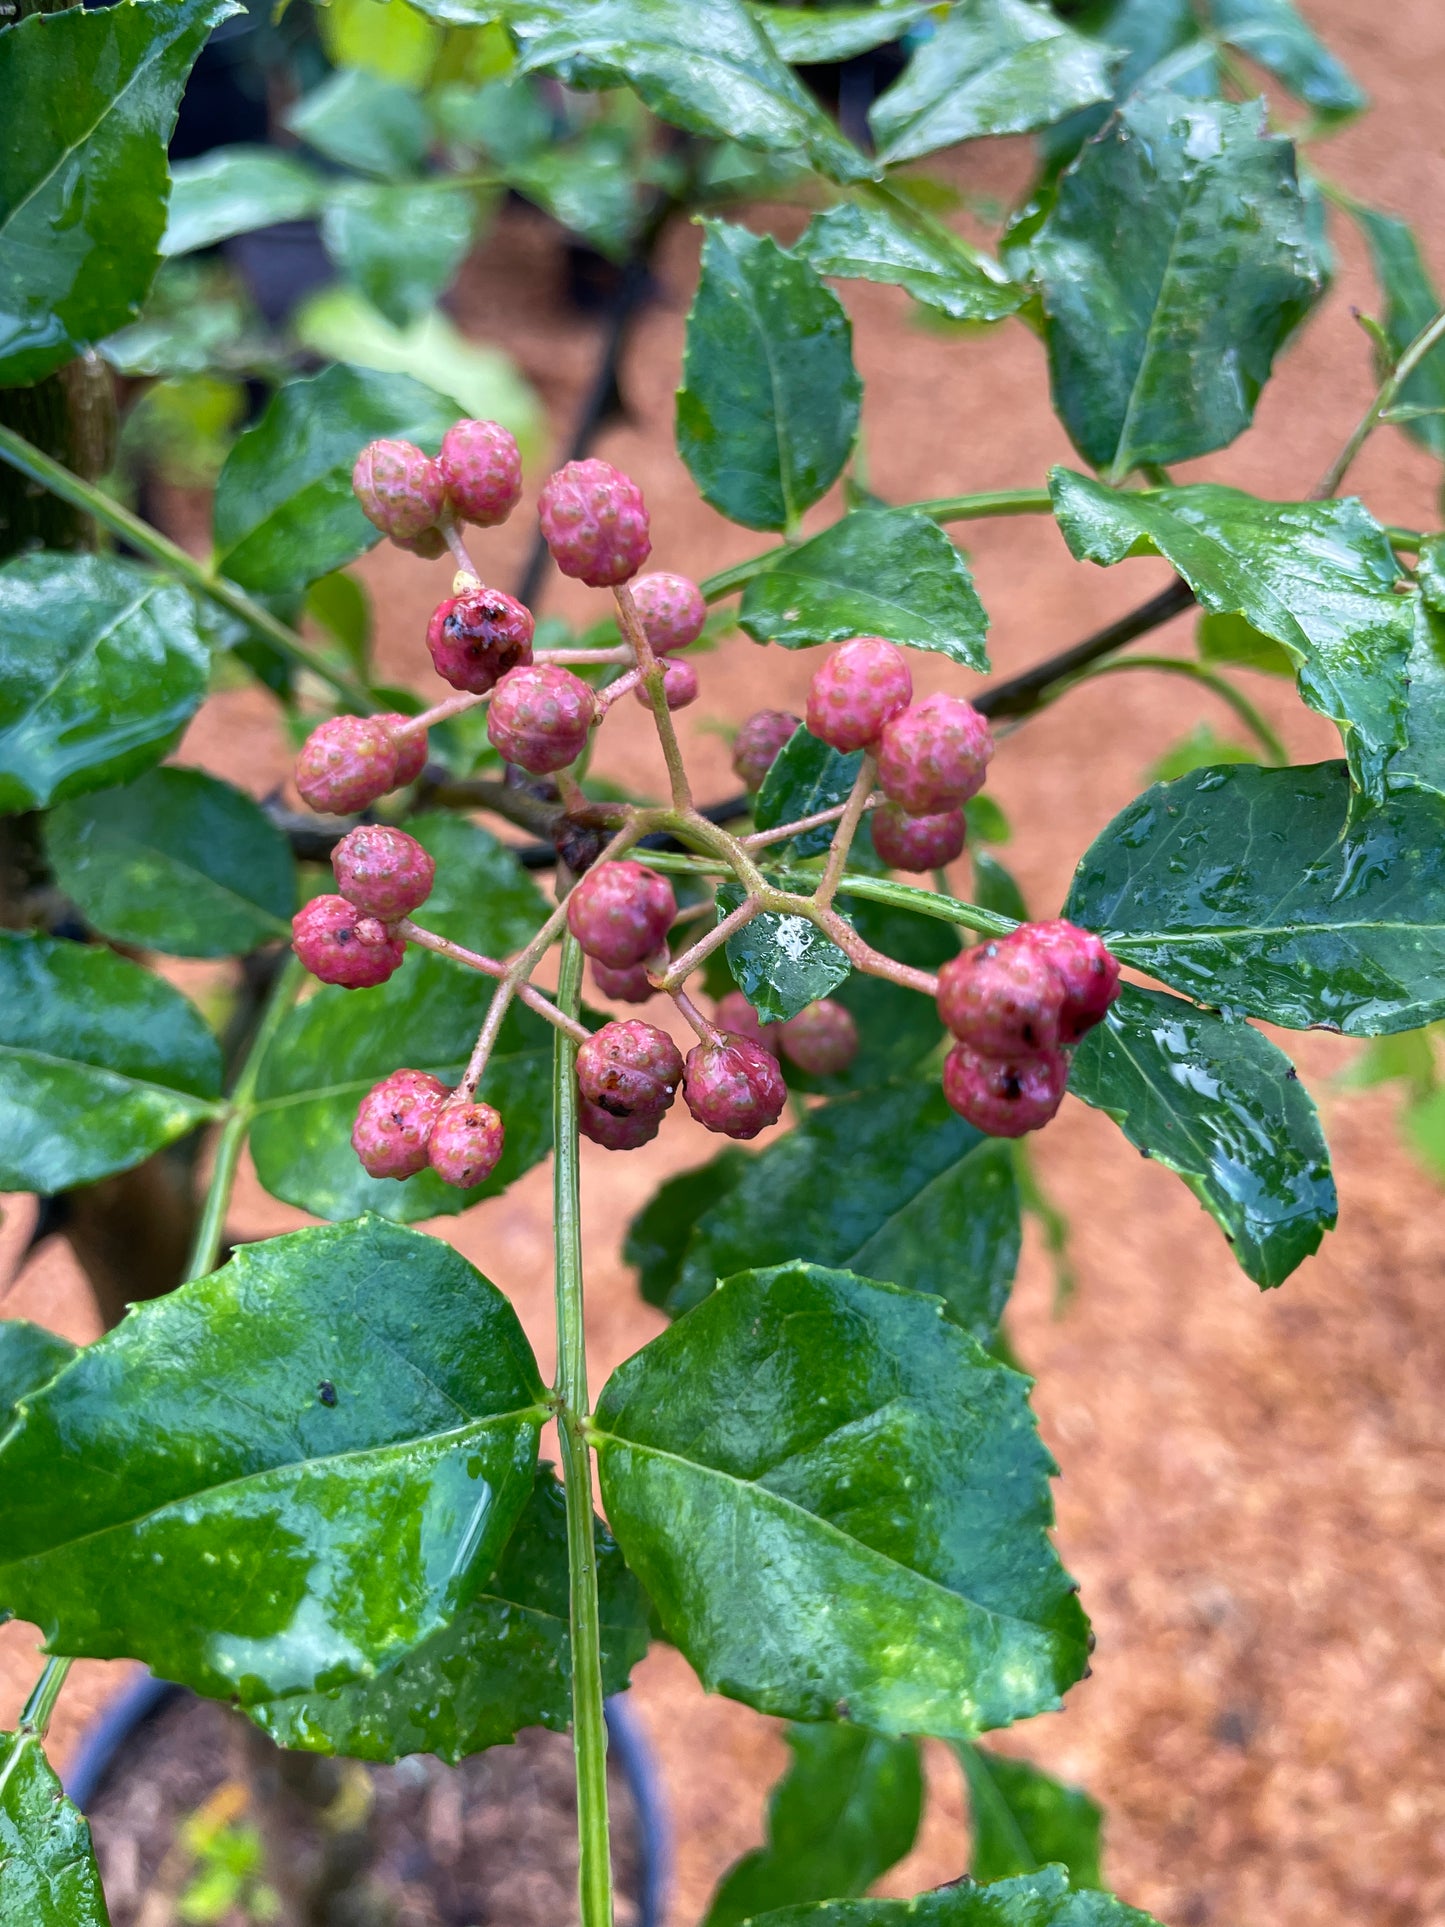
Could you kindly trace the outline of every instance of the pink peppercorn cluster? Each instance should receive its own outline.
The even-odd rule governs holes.
[[[507,519],[521,496],[521,457],[515,438],[499,423],[464,419],[448,428],[435,459],[407,440],[385,438],[367,445],[353,468],[352,484],[358,503],[369,521],[397,545],[432,558],[442,553],[446,545],[439,526],[445,516],[488,528]]]
[[[1118,993],[1119,965],[1098,937],[1062,919],[1023,925],[1005,937],[977,944],[946,964],[939,976],[938,1009],[944,1025],[956,1040],[945,1061],[942,1086],[949,1105],[982,1132],[998,1137],[1018,1137],[1049,1122],[1060,1106],[1068,1080],[1068,1050],[1102,1019]]]

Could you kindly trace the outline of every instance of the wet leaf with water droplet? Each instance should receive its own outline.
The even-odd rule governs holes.
[[[40,1737],[25,1730],[0,1734],[0,1877],[5,1885],[0,1897],[0,1920],[12,1927],[110,1927],[88,1823],[63,1793],[61,1782],[48,1760]]]

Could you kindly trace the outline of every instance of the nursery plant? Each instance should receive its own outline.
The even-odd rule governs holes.
[[[0,1185],[76,1211],[132,1173],[195,1199],[183,1283],[156,1257],[141,1300],[81,1350],[16,1319],[0,1324],[0,1612],[38,1625],[51,1657],[0,1756],[0,1921],[88,1927],[107,1918],[85,1820],[62,1795],[44,1737],[73,1658],[124,1655],[237,1708],[285,1747],[378,1761],[426,1751],[454,1761],[540,1723],[574,1735],[583,1927],[612,1921],[603,1701],[662,1638],[715,1690],[791,1724],[766,1842],[723,1879],[708,1926],[1124,1927],[1142,1916],[1102,1886],[1097,1806],[980,1738],[1059,1704],[1090,1665],[1088,1611],[1051,1540],[1050,1460],[1003,1326],[1026,1209],[1045,1215],[1025,1145],[1071,1095],[1190,1187],[1250,1280],[1280,1288],[1335,1222],[1336,1193],[1314,1103],[1269,1027],[1399,1039],[1445,1016],[1445,535],[1387,526],[1343,487],[1367,436],[1398,429],[1445,456],[1445,319],[1408,228],[1355,202],[1302,158],[1364,98],[1288,0],[999,0],[798,7],[725,0],[337,0],[330,72],[291,115],[313,152],[227,151],[167,174],[166,142],[188,71],[229,0],[151,0],[33,13],[24,2],[0,38],[12,157],[0,177],[0,805],[5,817],[0,1008]],[[584,444],[529,478],[514,430],[388,360],[247,366],[264,402],[219,468],[209,561],[180,548],[103,483],[111,376],[214,366],[205,299],[144,310],[161,262],[277,219],[317,214],[351,292],[398,326],[428,312],[474,240],[473,194],[530,183],[532,198],[636,267],[664,218],[758,191],[802,205],[782,244],[756,218],[706,216],[676,400],[677,450],[705,502],[760,537],[753,559],[696,582],[655,550],[642,490]],[[955,340],[960,385],[980,327],[1027,326],[1077,460],[1008,490],[897,504],[871,491],[858,454],[862,390],[837,281],[883,281]],[[1155,672],[1228,707],[1248,744],[1203,730],[1159,746],[1161,777],[1082,845],[1066,901],[1031,917],[998,853],[1009,833],[986,779],[1009,734],[1095,676]],[[1169,470],[1232,443],[1331,280],[1330,220],[1362,226],[1383,292],[1362,339],[1359,425],[1328,470],[1279,502]],[[1162,555],[1177,577],[1128,617],[1005,680],[988,675],[987,616],[951,527],[1003,514],[1052,519],[1082,567]],[[596,1387],[583,1343],[587,1243],[579,1139],[621,1156],[655,1137],[669,1108],[697,1151],[632,1223],[626,1255],[670,1326]],[[477,1208],[552,1159],[557,1376],[547,1384],[507,1297],[423,1222]],[[737,796],[699,798],[672,718],[707,693],[710,644],[813,651],[806,712],[736,718]],[[294,796],[267,802],[169,756],[209,692],[257,680],[295,750]],[[400,688],[377,681],[355,560],[380,540],[456,568]],[[859,1897],[909,1850],[920,1818],[922,1738],[954,1748],[973,1813],[970,1873],[913,1901]],[[985,244],[945,150],[1020,132],[1037,136],[1037,179]],[[574,632],[497,583],[492,529],[535,517],[540,559],[596,591],[595,622]],[[1340,732],[1338,759],[1294,767],[1233,671],[1276,672]],[[323,1224],[231,1246],[228,1201],[246,1148],[265,1189]],[[648,711],[657,751],[627,796],[588,773],[616,705]],[[818,72],[893,48],[864,126],[834,117]],[[206,1010],[166,975],[172,958],[234,960]],[[1124,652],[1197,604],[1191,654]]]

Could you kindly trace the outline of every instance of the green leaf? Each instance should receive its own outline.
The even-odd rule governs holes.
[[[284,1748],[383,1761],[423,1751],[451,1763],[509,1740],[523,1727],[539,1725],[565,1732],[571,1717],[571,1667],[565,1498],[557,1478],[540,1466],[530,1498],[515,1527],[496,1570],[447,1627],[400,1661],[371,1679],[253,1706],[249,1715]],[[632,1667],[647,1650],[649,1635],[646,1601],[605,1526],[593,1520],[600,1602],[604,1693],[624,1690]]]
[[[957,321],[994,322],[1016,312],[1027,298],[1027,289],[1011,281],[994,260],[936,222],[907,217],[898,209],[845,202],[817,214],[792,251],[825,277],[866,280],[903,287],[916,301]],[[802,14],[801,18],[831,19],[833,12]]]
[[[161,768],[130,786],[62,805],[46,821],[46,851],[60,885],[96,930],[113,940],[174,955],[222,958],[288,936],[296,899],[296,871],[286,840],[249,796],[194,768]]]
[[[1407,664],[1408,702],[1405,745],[1391,761],[1385,776],[1390,789],[1420,788],[1445,797],[1445,616],[1431,608],[1422,594],[1414,603],[1414,643]]]
[[[0,1189],[49,1193],[71,1188],[131,1167],[215,1113],[221,1072],[218,1046],[193,1005],[169,984],[109,950],[46,937],[0,931],[0,1112],[7,1120],[0,1152]]]
[[[0,1915],[8,1927],[110,1927],[87,1820],[64,1795],[60,1781],[47,1759],[39,1736],[25,1730],[0,1734],[0,1879],[4,1884]]]
[[[615,259],[625,256],[638,227],[642,209],[637,168],[628,148],[609,129],[598,129],[567,147],[552,146],[510,162],[506,171],[507,184],[546,211],[563,226]]]
[[[1070,11],[1070,25],[1113,48],[1119,63],[1112,72],[1112,99],[1082,109],[1040,133],[1039,146],[1050,174],[1057,174],[1104,124],[1116,104],[1136,92],[1164,88],[1188,97],[1208,97],[1218,92],[1218,58],[1214,46],[1202,37],[1193,0],[1086,0],[1083,6]]]
[[[1258,747],[1247,747],[1232,739],[1221,736],[1209,724],[1201,723],[1196,725],[1155,760],[1149,768],[1147,780],[1152,783],[1169,782],[1203,768],[1220,765],[1257,763]],[[985,903],[984,907],[1001,908],[997,903]]]
[[[1056,200],[1033,243],[1032,260],[1042,292],[1055,407],[1077,448],[1091,464],[1120,480],[1141,463],[1177,461],[1227,445],[1247,426],[1276,354],[1321,290],[1290,142],[1261,133],[1261,108],[1159,93],[1132,97],[1059,182]]]
[[[705,500],[733,520],[754,529],[783,529],[826,492],[846,464],[857,430],[862,387],[852,362],[850,325],[841,305],[808,264],[782,251],[771,238],[716,221],[706,223],[700,284],[688,317],[682,388],[677,395],[677,447]]]
[[[758,794],[753,816],[758,830],[771,829],[835,807],[847,798],[862,762],[862,752],[842,753],[821,742],[800,725],[773,763]],[[828,824],[803,832],[782,846],[772,846],[775,854],[782,850],[800,858],[816,855],[829,848],[835,826]]]
[[[1201,660],[1253,668],[1259,672],[1294,677],[1296,662],[1281,643],[1262,633],[1241,614],[1206,611],[1201,612],[1196,628],[1196,643]]]
[[[1368,246],[1376,279],[1385,300],[1384,330],[1396,358],[1433,319],[1442,305],[1414,231],[1405,221],[1351,201],[1347,209],[1361,229]],[[1435,347],[1398,391],[1397,401],[1405,405],[1433,409],[1445,408],[1445,347]],[[1405,432],[1437,456],[1445,460],[1445,415],[1427,414],[1402,423]]]
[[[1340,727],[1356,783],[1374,798],[1383,793],[1385,764],[1405,739],[1407,661],[1413,642],[1413,609],[1394,589],[1400,573],[1386,533],[1357,499],[1298,503],[1265,502],[1237,490],[1207,483],[1140,493],[1115,491],[1067,470],[1055,469],[1050,478],[1059,525],[1074,556],[1108,566],[1134,554],[1160,553],[1170,561],[1209,611],[1244,615],[1254,627],[1283,646],[1295,665],[1301,698]]]
[[[213,507],[218,567],[223,574],[252,592],[275,593],[296,589],[356,558],[382,538],[354,500],[350,475],[363,446],[379,436],[411,440],[434,454],[445,431],[460,412],[457,405],[408,377],[338,364],[313,377],[293,381],[278,389],[258,423],[239,438],[219,478]]]
[[[6,103],[6,165],[0,175],[0,386],[31,384],[136,316],[157,266],[169,185],[165,150],[187,75],[213,25],[240,9],[222,0],[152,0],[98,9],[33,13],[0,29],[0,99]]]
[[[0,1449],[8,1526],[0,1563],[0,1606],[43,1627],[50,1647],[73,1655],[141,1657],[162,1677],[243,1702],[327,1688],[397,1660],[442,1630],[479,1593],[531,1492],[545,1394],[523,1331],[504,1295],[443,1243],[371,1218],[244,1245],[222,1270],[136,1308],[30,1400]]]
[[[1062,1867],[1075,1888],[1102,1888],[1100,1865],[1102,1811],[1084,1790],[1058,1781],[1026,1761],[1010,1758],[967,1742],[954,1745],[968,1786],[972,1845],[970,1872],[975,1881],[988,1882],[1037,1873],[1049,1866]]]
[[[554,140],[554,118],[543,98],[543,82],[507,75],[477,87],[464,82],[449,83],[436,90],[429,101],[433,117],[447,138],[478,149],[487,157],[505,166],[549,147]]]
[[[361,173],[392,181],[419,170],[426,156],[428,130],[425,109],[418,95],[407,87],[358,68],[347,68],[330,75],[284,115],[285,125],[323,155]]]
[[[14,1418],[14,1409],[21,1399],[41,1387],[77,1354],[78,1347],[47,1329],[19,1318],[7,1318],[0,1322],[0,1435]]]
[[[794,1016],[808,1004],[827,995],[847,977],[851,968],[844,953],[809,921],[798,915],[762,912],[726,942],[725,953],[731,975],[765,1022],[778,1022]],[[745,894],[742,885],[730,882],[719,886],[716,897],[719,920],[741,905]]]
[[[1044,127],[1076,109],[1110,98],[1110,50],[1070,30],[1045,8],[1025,0],[972,0],[972,4],[953,8],[915,52],[905,72],[870,110],[869,121],[886,163],[915,159],[952,144],[982,136],[1026,132]]]
[[[1414,1028],[1445,1014],[1445,803],[1432,794],[1406,791],[1375,807],[1361,807],[1342,762],[1287,769],[1246,767],[1206,770],[1147,791],[1113,819],[1079,864],[1063,915],[1101,933],[1119,959],[1200,1000],[1292,1028],[1319,1027],[1370,1036]]]
[[[846,516],[819,535],[787,552],[772,568],[747,582],[738,623],[755,640],[795,649],[870,634],[938,653],[981,673],[989,668],[985,640],[988,621],[963,555],[936,523],[913,509],[864,508]]]
[[[923,1786],[918,1747],[912,1738],[892,1739],[851,1724],[790,1726],[785,1736],[794,1758],[769,1798],[767,1845],[742,1857],[722,1879],[702,1927],[730,1927],[778,1906],[861,1894],[912,1849],[922,1815]]]
[[[748,1169],[749,1160],[742,1151],[730,1145],[703,1166],[667,1178],[647,1205],[630,1221],[623,1249],[623,1259],[637,1271],[641,1296],[648,1303],[662,1309],[680,1276],[683,1258],[699,1218],[737,1185]]]
[[[710,1689],[791,1719],[852,1719],[884,1732],[963,1737],[1053,1707],[1086,1667],[1087,1621],[1048,1539],[1050,1462],[1027,1408],[1028,1381],[997,1362],[951,1320],[941,1302],[844,1273],[795,1264],[733,1277],[616,1371],[601,1395],[595,1419],[603,1505],[630,1567],[642,1580],[666,1630]]]
[[[986,1138],[950,1110],[932,1079],[859,1092],[811,1110],[801,1124],[753,1158],[732,1188],[700,1216],[683,1255],[678,1280],[664,1306],[671,1314],[686,1310],[711,1294],[717,1280],[744,1268],[781,1263],[789,1257],[854,1271],[944,1299],[957,1323],[981,1339],[991,1337],[1006,1302],[1018,1260],[1021,1233],[1012,1159],[1004,1142]]]
[[[97,556],[32,552],[15,557],[0,568],[0,813],[43,807],[60,799],[129,780],[161,759],[202,702],[209,669],[209,653],[197,632],[193,604],[183,589],[133,564]]]
[[[405,828],[433,857],[437,872],[433,889],[418,917],[426,928],[491,956],[507,957],[527,944],[552,908],[517,859],[514,851],[478,824],[451,811],[441,810],[410,818]]]
[[[1075,1096],[1113,1117],[1133,1145],[1180,1176],[1220,1226],[1245,1274],[1262,1287],[1278,1286],[1316,1248],[1337,1219],[1337,1196],[1315,1106],[1288,1058],[1250,1025],[1228,1021],[1171,996],[1127,985],[1101,1025],[1087,1035],[1074,1057],[1069,1086]]]
[[[328,203],[321,227],[328,254],[379,312],[397,327],[406,327],[429,308],[452,279],[471,246],[477,214],[475,198],[469,191],[438,184],[387,184],[353,183],[342,186]]]
[[[763,28],[776,51],[788,64],[817,65],[845,61],[895,40],[929,12],[929,0],[876,0],[875,5],[819,7],[762,3],[748,7],[753,19]]]
[[[184,255],[258,228],[315,215],[323,202],[324,183],[315,172],[287,154],[266,146],[229,145],[175,166],[168,219],[160,250],[167,257]]]
[[[874,168],[841,133],[782,59],[741,0],[512,0],[502,10],[521,47],[520,71],[552,71],[578,85],[597,88],[626,84],[662,119],[688,131],[771,151],[801,150],[831,180],[846,182],[870,177]]]
[[[1330,120],[1356,113],[1368,105],[1367,97],[1347,70],[1311,30],[1291,0],[1207,0],[1212,25],[1221,38],[1271,72],[1294,94],[1319,115]]]
[[[1004,864],[984,850],[974,848],[971,855],[974,885],[974,901],[982,908],[1023,922],[1028,920],[1027,907],[1020,888],[1012,873]]]
[[[981,1887],[968,1878],[909,1900],[849,1900],[812,1907],[787,1908],[756,1917],[752,1927],[1160,1927],[1153,1917],[1128,1906],[1109,1894],[1071,1889],[1063,1867],[1052,1866],[1035,1873]]]

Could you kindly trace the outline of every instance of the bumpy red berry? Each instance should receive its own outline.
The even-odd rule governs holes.
[[[342,897],[328,894],[312,898],[293,918],[293,948],[305,968],[322,982],[349,988],[370,987],[384,982],[399,968],[405,957],[405,941],[389,936],[382,927]]]
[[[741,990],[726,992],[716,1003],[714,1017],[717,1028],[725,1032],[737,1034],[760,1046],[776,1058],[780,1050],[780,1027],[775,1024],[764,1025],[758,1013]]]
[[[732,763],[735,773],[749,790],[760,789],[773,763],[801,724],[801,719],[788,712],[767,710],[757,712],[746,719],[738,731],[732,746]]]
[[[375,716],[372,720],[388,728],[397,752],[397,764],[393,787],[398,789],[409,786],[420,777],[425,767],[428,753],[428,736],[425,730],[409,730],[403,735],[396,734],[398,726],[406,724],[411,720],[396,711]]]
[[[986,1056],[963,1042],[955,1044],[944,1061],[943,1092],[950,1106],[978,1129],[995,1137],[1018,1137],[1047,1123],[1057,1112],[1066,1089],[1068,1060],[1058,1051],[1042,1052],[1012,1060]]]
[[[579,1099],[578,1118],[581,1134],[609,1150],[628,1150],[637,1148],[657,1137],[666,1109],[641,1111],[625,1116],[614,1115],[583,1097]]]
[[[980,943],[945,962],[939,976],[938,1009],[944,1024],[953,1035],[982,1054],[1002,1058],[1056,1049],[1060,1040],[1060,1019],[1065,997],[1064,980],[1020,930],[1012,937]]]
[[[455,423],[444,436],[437,460],[449,506],[463,520],[481,526],[494,526],[504,521],[520,499],[522,481],[520,452],[514,436],[497,422],[467,419]]]
[[[877,754],[880,784],[886,794],[911,815],[929,815],[957,807],[982,789],[994,742],[985,717],[964,699],[937,693],[911,706],[884,725]]]
[[[627,1003],[640,1004],[649,1001],[656,993],[654,987],[649,981],[645,965],[639,964],[619,969],[610,967],[594,959],[591,963],[592,976],[597,990],[602,996]]]
[[[876,742],[885,724],[905,709],[913,696],[911,674],[903,650],[883,638],[868,637],[851,640],[827,658],[812,676],[805,719],[810,733],[841,752],[857,751]]]
[[[384,535],[410,543],[434,526],[445,506],[445,487],[439,466],[420,449],[403,440],[380,439],[364,448],[354,467],[351,484],[364,514]]]
[[[666,705],[669,711],[676,711],[690,705],[700,692],[697,671],[690,662],[675,660],[668,660],[663,663]],[[640,684],[634,690],[635,699],[644,707],[651,709],[651,700],[648,690]]]
[[[500,590],[479,586],[443,600],[434,611],[427,630],[427,645],[438,674],[457,689],[476,694],[487,693],[509,670],[531,663],[534,618],[525,605]]]
[[[630,1116],[639,1112],[660,1114],[670,1106],[683,1072],[682,1056],[669,1034],[640,1020],[610,1021],[580,1047],[577,1057],[577,1084],[585,1100],[613,1116]]]
[[[705,626],[707,607],[700,590],[689,578],[669,572],[655,572],[640,577],[632,584],[632,596],[647,639],[654,653],[660,655],[685,648],[695,642]]]
[[[363,913],[389,924],[407,916],[424,902],[432,890],[436,867],[431,856],[417,840],[398,828],[382,825],[362,825],[349,832],[333,850],[332,862],[339,892]]]
[[[362,810],[397,784],[400,750],[384,718],[345,715],[328,719],[309,734],[296,761],[295,778],[298,793],[311,808],[325,813],[348,814]]]
[[[445,1183],[460,1188],[471,1188],[489,1177],[503,1154],[505,1135],[502,1117],[491,1105],[481,1102],[444,1105],[432,1129],[427,1148],[428,1164]]]
[[[597,864],[581,878],[567,899],[567,925],[589,957],[613,969],[625,969],[643,963],[661,949],[676,912],[676,899],[668,879],[630,859]]]
[[[447,1086],[435,1076],[409,1069],[400,1069],[373,1087],[360,1103],[351,1135],[352,1146],[364,1168],[372,1177],[403,1179],[416,1174],[427,1166],[427,1142],[449,1092]]]
[[[946,866],[960,855],[966,842],[966,818],[962,808],[918,816],[910,815],[890,800],[874,810],[869,818],[874,848],[881,861],[891,868],[908,872],[923,872]]]
[[[649,519],[640,489],[631,479],[605,461],[590,458],[567,464],[545,482],[539,500],[539,518],[544,537],[560,572],[594,587],[609,587],[625,581],[635,574],[650,553]]]
[[[691,1115],[708,1129],[741,1140],[751,1139],[778,1120],[786,1102],[786,1085],[776,1060],[762,1046],[734,1033],[718,1044],[698,1043],[685,1059],[683,1094]]]
[[[594,695],[587,684],[560,665],[543,663],[512,669],[499,681],[488,712],[487,733],[490,741],[506,760],[536,775],[546,774],[567,766],[581,754],[596,715]]]
[[[856,1024],[848,1009],[831,998],[814,1002],[778,1027],[783,1055],[805,1073],[820,1077],[839,1076],[848,1069],[857,1053],[859,1038]]]
[[[437,528],[427,528],[415,537],[408,538],[392,536],[393,545],[402,550],[428,560],[438,559],[446,552],[447,546],[445,539]]]
[[[1103,1017],[1119,992],[1119,964],[1099,937],[1061,918],[1023,926],[1019,934],[1039,950],[1063,981],[1064,999],[1060,1023],[1060,1040],[1065,1044],[1074,1044]]]

